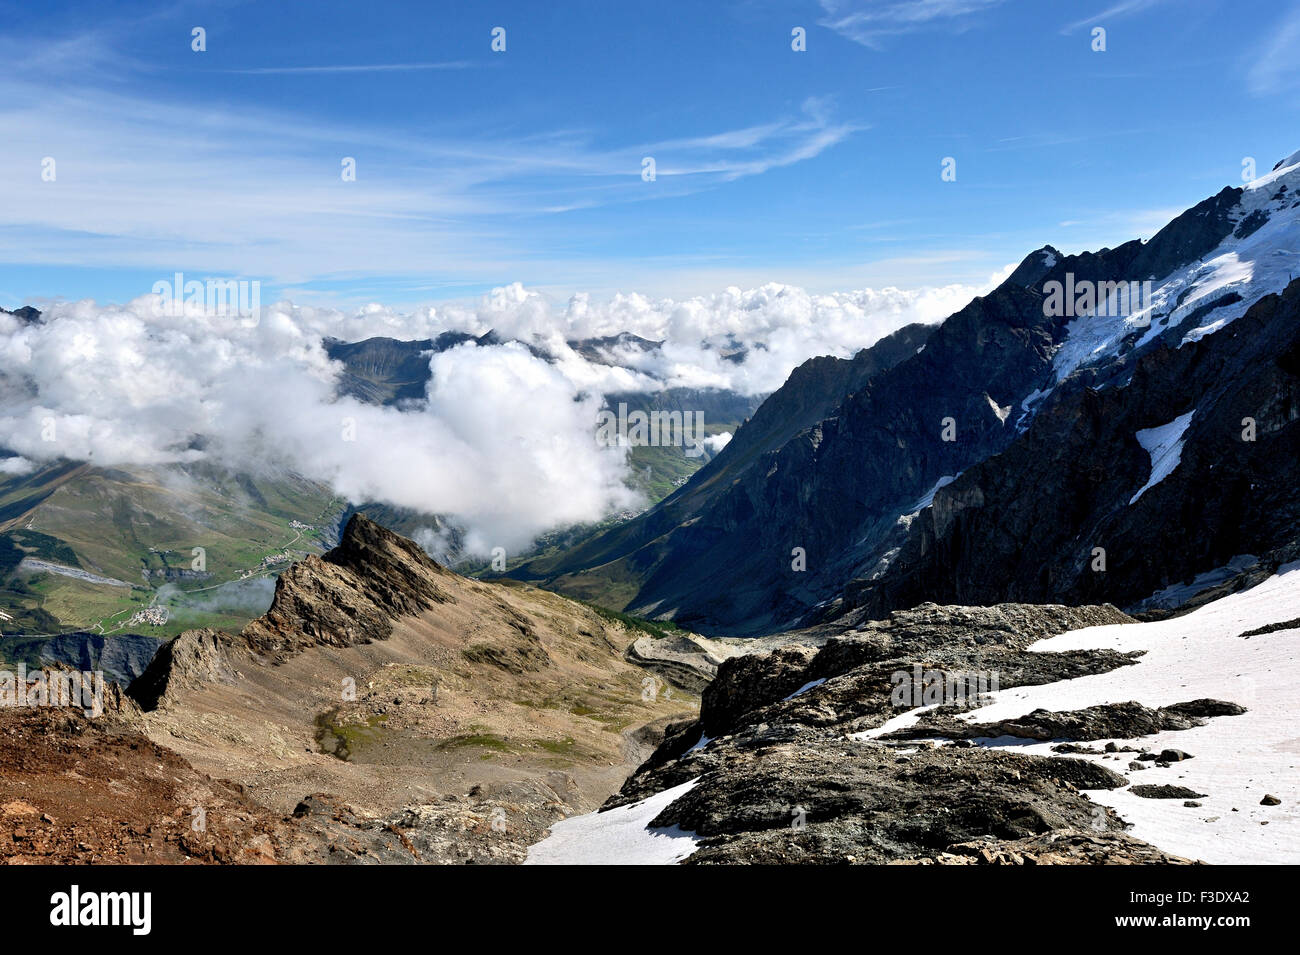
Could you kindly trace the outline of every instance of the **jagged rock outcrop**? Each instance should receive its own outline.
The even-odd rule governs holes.
[[[255,651],[283,656],[307,646],[320,645],[344,647],[388,637],[395,617],[417,614],[453,599],[446,584],[454,575],[426,555],[418,545],[383,528],[359,513],[352,516],[337,547],[320,557],[310,556],[292,566],[278,579],[272,606],[265,615],[249,624],[240,635]]]
[[[218,630],[206,628],[185,632],[160,647],[148,667],[129,687],[129,695],[145,710],[154,710],[175,700],[179,690],[196,688],[209,683],[234,684],[237,674],[231,659],[231,651],[236,639]]]
[[[282,661],[310,646],[346,647],[388,638],[396,619],[417,614],[453,599],[447,585],[457,577],[430,558],[414,543],[387,530],[362,515],[353,514],[337,547],[320,557],[310,556],[295,564],[278,578],[271,609],[235,636],[211,629],[187,631],[160,648],[145,671],[129,685],[129,693],[148,711],[172,701],[179,689],[193,689],[209,683],[234,684],[240,659],[252,654]]]
[[[807,675],[809,664],[818,652],[811,647],[791,645],[760,656],[742,656],[726,662],[720,674],[705,690],[701,698],[701,729],[705,736],[718,735],[736,724],[740,717],[763,706],[789,697],[809,681]]]

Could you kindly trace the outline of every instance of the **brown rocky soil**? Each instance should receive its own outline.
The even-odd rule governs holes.
[[[111,712],[93,721],[63,708],[1,710],[0,860],[69,862],[517,862],[556,820],[597,807],[661,740],[666,723],[695,714],[698,698],[623,658],[636,633],[574,601],[517,584],[484,584],[446,571],[409,542],[357,516],[334,552],[296,564],[279,580],[272,609],[237,635],[208,630],[187,632],[168,644],[125,696],[110,694]],[[191,829],[192,816],[201,809],[207,831]]]
[[[72,709],[0,709],[0,863],[178,863],[191,861],[262,862],[275,859],[273,836],[279,826],[277,814],[253,802],[239,785],[206,777],[173,752],[128,729],[93,720]],[[206,832],[193,831],[195,807],[204,807]]]

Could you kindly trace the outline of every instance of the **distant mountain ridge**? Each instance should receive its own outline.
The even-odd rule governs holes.
[[[767,400],[710,467],[630,527],[616,528],[537,569],[545,584],[710,634],[755,635],[854,610],[877,615],[927,599],[967,602],[1087,600],[1127,604],[1228,561],[1234,553],[1262,553],[1300,534],[1294,509],[1283,504],[1284,488],[1294,487],[1295,396],[1293,291],[1277,297],[1300,269],[1300,160],[1294,156],[1246,187],[1228,187],[1183,213],[1148,240],[1068,257],[1049,245],[1030,254],[999,288],[967,305],[925,336],[924,346],[892,362],[884,357],[888,339],[867,350],[878,367],[869,377],[846,379],[834,407],[815,423],[786,412],[810,386],[803,368]],[[1136,436],[1200,405],[1186,439],[1215,441],[1135,502],[1133,518],[1118,512],[1151,477],[1151,460]],[[1125,315],[1094,306],[1080,314],[1048,314],[1051,282],[1106,290],[1150,282],[1151,299]],[[774,416],[802,427],[721,483],[730,450],[764,445],[746,432]],[[1229,454],[1234,481],[1253,484],[1251,504],[1234,484],[1218,493],[1178,494],[1191,476],[1206,477],[1218,453]],[[1142,554],[1140,528],[1162,521],[1192,531]],[[1097,455],[1085,451],[1097,434],[1074,434],[1068,426],[1086,416],[1107,421]],[[1258,423],[1257,441],[1230,454],[1226,446],[1252,416]],[[1092,549],[1110,542],[1108,570],[1091,571]],[[1195,524],[1203,514],[1213,521],[1200,538]]]

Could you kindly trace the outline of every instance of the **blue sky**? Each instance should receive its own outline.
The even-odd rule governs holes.
[[[333,3],[309,3],[0,3],[0,130],[0,306],[52,298],[127,301],[175,273],[260,279],[264,298],[346,306],[371,301],[395,304],[468,297],[516,280],[551,294],[632,292],[678,297],[778,280],[815,290],[980,283],[1045,242],[1073,252],[1149,235],[1180,210],[1242,177],[1242,159],[1254,156],[1261,173],[1300,145],[1300,4],[1233,0],[968,0],[769,2]],[[956,182],[940,180],[943,157],[956,159]],[[1106,52],[1091,50],[1093,26],[1106,29]],[[806,52],[791,50],[792,28],[806,29]],[[340,178],[343,157],[356,159],[356,182]],[[191,50],[193,27],[206,30],[206,52]],[[492,29],[506,29],[506,52],[492,51]],[[656,180],[642,180],[643,157],[655,158]],[[55,159],[55,181],[41,181],[44,158]]]

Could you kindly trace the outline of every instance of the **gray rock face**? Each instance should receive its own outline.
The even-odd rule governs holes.
[[[789,646],[780,648],[762,656],[740,656],[726,662],[717,678],[704,690],[701,703],[701,726],[705,736],[719,735],[735,726],[744,715],[789,696],[810,681],[807,677],[808,665],[818,653],[811,647]]]
[[[908,729],[889,734],[892,739],[914,739],[941,736],[957,739],[994,738],[1004,736],[1045,741],[1057,739],[1090,740],[1139,737],[1165,731],[1183,730],[1204,724],[1209,716],[1238,715],[1247,711],[1237,704],[1208,700],[1199,700],[1152,709],[1135,702],[1101,705],[1075,711],[1055,712],[1039,709],[1020,718],[988,723],[971,723],[946,717],[924,719]],[[1178,750],[1163,750],[1156,759],[1161,762],[1177,761],[1190,757]]]
[[[236,673],[230,658],[232,637],[216,629],[202,629],[185,632],[160,648],[147,669],[129,685],[127,692],[145,711],[152,711],[173,701],[176,690],[183,688],[193,688],[216,682],[232,684],[236,681]]]
[[[103,670],[107,679],[126,685],[142,673],[164,641],[159,638],[141,634],[116,634],[108,635],[86,632],[72,632],[37,640],[30,638],[0,639],[0,658],[8,658],[18,649],[15,659],[25,659],[31,667],[41,662],[59,664],[83,671]],[[12,648],[8,644],[21,644]]]
[[[843,603],[870,617],[923,599],[980,604],[1008,599],[1132,604],[1165,587],[1229,563],[1238,554],[1267,554],[1300,539],[1300,504],[1292,492],[1300,477],[1300,279],[1281,295],[1265,297],[1223,332],[1177,348],[1159,345],[1125,364],[1126,384],[1101,387],[1086,375],[1061,387],[1034,418],[1023,438],[995,457],[973,466],[936,494],[935,505],[914,520],[887,575],[850,582]],[[1134,437],[1138,431],[1162,425],[1193,410],[1177,468],[1133,501],[1151,472],[1150,457]],[[1106,552],[1104,571],[1093,565],[1098,546]],[[1250,579],[1266,575],[1278,561],[1267,561]],[[1243,440],[1246,420],[1254,422],[1253,440]]]

